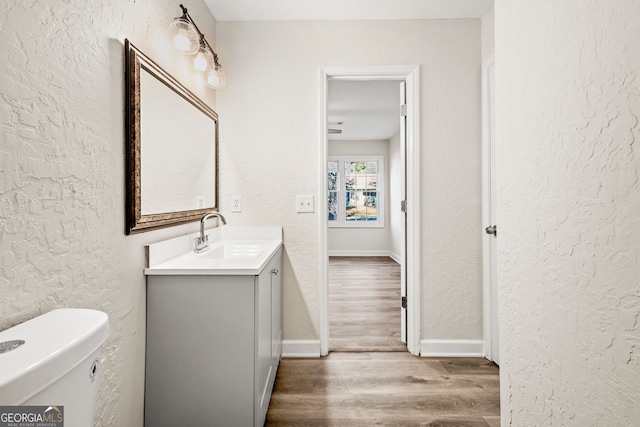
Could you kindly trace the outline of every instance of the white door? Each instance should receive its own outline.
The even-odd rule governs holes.
[[[495,62],[493,58],[483,64],[483,144],[484,148],[483,159],[483,217],[484,235],[483,239],[484,301],[485,314],[484,318],[485,346],[486,357],[498,364],[500,363],[499,352],[499,327],[498,304],[497,271],[497,238],[498,234],[497,219],[496,163],[495,148]]]
[[[400,124],[400,157],[401,161],[400,174],[400,184],[402,205],[393,208],[402,210],[401,219],[401,255],[401,316],[401,339],[403,343],[407,343],[407,265],[406,249],[407,245],[406,232],[407,227],[406,214],[406,167],[407,163],[406,154],[406,123],[407,119],[406,104],[406,81],[400,82],[400,103],[401,107]]]

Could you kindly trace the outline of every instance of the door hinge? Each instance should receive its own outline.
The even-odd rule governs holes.
[[[406,296],[402,296],[401,301],[401,305],[403,309],[407,309],[407,298]]]
[[[401,117],[407,117],[407,104],[402,104],[400,108],[400,111]]]
[[[402,201],[401,202],[401,212],[406,213],[407,211],[407,202],[408,201],[404,200]]]

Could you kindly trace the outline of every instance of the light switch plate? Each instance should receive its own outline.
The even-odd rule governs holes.
[[[296,213],[303,213],[314,212],[314,204],[313,195],[296,195]]]

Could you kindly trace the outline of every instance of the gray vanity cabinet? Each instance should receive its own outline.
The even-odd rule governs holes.
[[[282,350],[282,256],[280,248],[271,258],[258,276],[228,275],[152,275],[147,277],[147,329],[145,407],[145,427],[155,427],[183,425],[212,426],[263,426]]]

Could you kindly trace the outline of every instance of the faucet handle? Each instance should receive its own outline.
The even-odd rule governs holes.
[[[205,236],[198,236],[194,239],[195,243],[194,253],[195,252],[201,252],[208,248],[208,235],[203,235]]]

